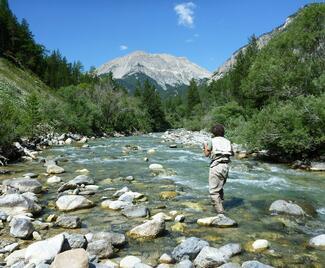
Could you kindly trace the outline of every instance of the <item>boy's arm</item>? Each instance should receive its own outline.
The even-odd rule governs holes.
[[[211,155],[212,147],[211,149],[212,145],[209,143],[204,143],[204,150],[203,148],[204,152],[204,154],[207,158],[208,157]]]

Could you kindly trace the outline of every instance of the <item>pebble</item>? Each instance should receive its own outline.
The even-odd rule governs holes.
[[[268,248],[269,246],[269,241],[264,239],[257,239],[259,240],[255,240],[252,244],[252,247],[254,251],[262,251]]]
[[[61,182],[61,178],[57,176],[53,175],[55,176],[52,176],[47,179],[47,183],[50,184],[58,183]]]

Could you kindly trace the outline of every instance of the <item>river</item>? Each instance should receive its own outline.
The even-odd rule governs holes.
[[[154,262],[165,252],[170,253],[182,237],[196,236],[208,240],[212,246],[219,246],[232,242],[240,243],[244,247],[248,243],[258,239],[267,239],[270,243],[270,250],[262,253],[252,253],[246,252],[232,258],[233,263],[253,259],[278,267],[321,267],[325,260],[324,251],[306,248],[310,238],[316,235],[325,233],[325,202],[324,173],[314,173],[290,169],[284,165],[266,163],[250,160],[233,160],[228,180],[225,186],[225,208],[227,215],[238,222],[238,228],[221,229],[197,226],[196,219],[215,215],[209,201],[207,182],[209,161],[203,156],[200,148],[188,146],[178,146],[178,148],[169,148],[168,143],[163,143],[160,134],[103,139],[99,139],[89,142],[89,148],[83,148],[71,145],[44,150],[41,156],[63,156],[63,161],[59,164],[67,171],[61,176],[65,182],[79,174],[74,171],[86,168],[102,191],[88,198],[98,204],[94,208],[73,212],[69,214],[79,215],[83,222],[82,228],[73,232],[86,233],[90,231],[111,230],[124,233],[143,221],[142,219],[127,219],[118,212],[102,209],[99,204],[103,197],[112,197],[113,188],[117,190],[126,185],[131,189],[145,194],[148,198],[146,204],[150,209],[152,215],[160,211],[167,212],[173,210],[181,211],[186,217],[183,231],[171,231],[172,222],[167,223],[167,234],[152,241],[137,241],[130,239],[127,247],[121,250],[117,255],[121,257],[130,254],[139,255]],[[310,216],[300,218],[280,215],[272,216],[268,210],[271,203],[279,199],[292,200],[304,208]],[[36,172],[41,174],[39,179],[46,186],[45,168],[37,162],[15,164],[8,167],[16,172],[15,176],[28,172]],[[56,191],[58,187],[51,185],[41,199],[43,206],[43,217],[51,213],[58,213],[53,206],[57,196]],[[162,164],[167,170],[167,174],[153,176],[147,167],[152,163]],[[180,193],[175,200],[160,200],[159,193],[166,190]],[[42,236],[48,236],[62,231],[62,229],[55,229],[44,232]],[[132,183],[119,178],[132,175],[135,179]],[[140,146],[127,152],[122,150],[127,145]],[[155,148],[155,153],[148,155],[146,150]],[[148,162],[144,161],[145,156],[149,158]],[[7,175],[0,178],[13,177]]]

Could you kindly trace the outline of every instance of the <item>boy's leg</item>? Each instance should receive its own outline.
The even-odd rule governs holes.
[[[219,164],[215,166],[210,168],[209,179],[209,190],[212,203],[218,214],[219,213],[224,213],[223,202],[224,195],[223,191],[223,187],[226,181],[226,180],[228,173],[229,168],[227,164]]]

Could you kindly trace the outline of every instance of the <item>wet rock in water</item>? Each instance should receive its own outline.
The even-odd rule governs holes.
[[[236,263],[226,263],[218,267],[221,268],[241,268],[241,265],[240,265]]]
[[[60,252],[65,238],[63,234],[60,234],[46,240],[36,242],[28,246],[25,253],[25,260],[31,263],[37,264],[43,262],[51,262],[55,257]]]
[[[125,257],[121,260],[119,266],[120,264],[120,268],[134,268],[136,264],[141,263],[141,259],[137,257],[133,256],[127,256]]]
[[[174,266],[174,268],[194,268],[194,266],[192,262],[190,260],[186,259],[179,262],[179,263]]]
[[[185,216],[182,214],[178,215],[175,217],[175,222],[183,222],[185,220]]]
[[[9,244],[5,246],[2,248],[0,248],[0,254],[6,253],[10,253],[14,251],[19,248],[19,244],[17,243],[13,243]]]
[[[169,148],[177,148],[177,144],[171,144],[170,143]]]
[[[0,211],[0,220],[2,221],[6,221],[8,217],[8,214],[4,213],[6,212]]]
[[[128,203],[132,204],[131,203],[133,202],[134,198],[135,197],[131,194],[129,193],[131,192],[127,192],[123,194],[118,198],[118,201],[120,201]]]
[[[10,267],[16,263],[20,261],[24,261],[25,257],[26,248],[23,249],[19,250],[16,250],[12,252],[12,253],[5,258],[5,261],[8,267]]]
[[[196,202],[192,202],[186,201],[188,202],[184,202],[181,204],[192,210],[197,211],[203,211],[204,209],[202,205],[202,204]]]
[[[255,240],[252,244],[252,247],[253,251],[258,252],[260,252],[266,250],[269,246],[269,241],[264,239],[257,239],[259,240]]]
[[[35,202],[35,198],[34,200],[31,195],[14,193],[13,194],[9,194],[1,196],[0,197],[0,210],[8,215],[14,215],[28,213],[36,213],[40,211],[41,211],[41,207]]]
[[[24,218],[15,218],[11,221],[10,226],[11,224],[10,233],[13,237],[25,239],[30,237],[34,230],[33,224],[28,219]]]
[[[64,168],[61,167],[57,165],[53,164],[49,165],[47,167],[47,173],[50,174],[60,174],[65,172]]]
[[[311,162],[309,169],[312,171],[325,171],[325,162]]]
[[[226,263],[227,259],[224,255],[223,252],[216,248],[207,246],[203,248],[195,259],[194,262],[195,267],[201,268],[216,267],[217,267],[225,263]]]
[[[198,238],[194,237],[189,237],[191,238],[188,238],[179,245],[175,247],[173,251],[172,252],[172,256],[175,260],[180,261],[185,257],[186,258],[187,257],[192,260],[195,259],[195,258],[204,247],[209,246],[208,242]]]
[[[169,255],[166,253],[164,253],[159,259],[159,263],[164,264],[172,264],[174,263],[174,259]]]
[[[130,218],[136,218],[145,217],[149,216],[150,213],[148,208],[144,206],[129,206],[127,207],[126,207],[122,210],[122,214],[127,217]]]
[[[63,216],[59,216],[56,221],[56,225],[64,228],[68,228],[73,229],[82,227],[81,226],[81,220],[78,216],[62,215]]]
[[[252,260],[254,261],[247,261],[241,264],[243,265],[240,267],[245,268],[273,268],[273,267],[262,263],[258,261]]]
[[[36,179],[32,179],[28,177],[26,178],[21,178],[4,180],[3,183],[3,185],[9,186],[14,188],[18,190],[18,191],[22,193],[27,192],[40,193],[42,190],[42,184]]]
[[[301,216],[305,215],[305,213],[303,209],[298,205],[293,203],[290,201],[288,202],[284,200],[277,200],[272,203],[269,209],[269,211],[277,213],[283,213],[297,216]]]
[[[77,176],[73,179],[68,182],[68,183],[72,184],[83,185],[81,184],[86,185],[94,184],[94,180],[88,176],[84,175],[79,175]]]
[[[78,185],[76,184],[72,184],[68,182],[66,183],[65,183],[59,187],[60,188],[56,191],[59,193],[69,190],[73,190],[78,188]]]
[[[105,258],[109,258],[114,255],[113,247],[110,241],[102,240],[96,240],[89,243],[88,242],[87,251],[90,257],[91,256],[97,256],[97,257],[102,259]]]
[[[176,223],[175,224],[171,226],[171,230],[174,232],[179,232],[183,233],[185,230],[187,226],[185,223],[178,222]]]
[[[73,141],[73,139],[69,138],[68,138],[63,142],[67,145],[70,145]]]
[[[197,223],[198,225],[207,226],[224,228],[231,227],[236,227],[237,225],[237,223],[233,220],[229,218],[223,214],[218,214],[217,216],[198,219]]]
[[[158,213],[153,216],[152,215],[152,219],[157,220],[167,221],[171,221],[172,219],[172,218],[163,212],[160,212]]]
[[[56,202],[56,204],[57,208],[61,211],[70,211],[79,209],[88,208],[93,206],[93,202],[92,202],[84,197],[83,196],[75,195],[64,195],[60,197],[59,198]]]
[[[115,197],[119,197],[123,194],[130,191],[128,187],[124,186],[126,187],[124,187],[121,189],[117,191],[112,195]]]
[[[33,178],[37,178],[38,176],[38,174],[31,172],[23,174],[23,177]]]
[[[53,184],[61,182],[61,178],[57,176],[53,175],[55,176],[52,176],[47,179],[47,183],[49,184]]]
[[[89,267],[88,258],[86,251],[83,249],[73,249],[61,253],[56,256],[52,264],[51,263],[51,268],[60,268],[67,267],[74,268],[72,267],[81,268],[87,268]]]
[[[99,233],[95,233],[92,238],[91,241],[98,240],[103,240],[110,241],[111,244],[115,247],[120,247],[126,244],[126,238],[124,234],[113,232],[97,232]]]
[[[86,249],[88,243],[84,235],[72,233],[73,234],[64,233],[65,238],[64,243],[62,247],[62,251],[79,248],[83,248]]]
[[[147,154],[155,154],[156,150],[152,148],[147,150]]]
[[[309,244],[309,246],[315,248],[325,250],[325,234],[320,234],[322,235],[319,235],[310,239]]]
[[[173,199],[178,195],[177,192],[173,191],[163,191],[162,193],[161,191],[159,195],[160,199],[164,200]]]
[[[149,167],[150,170],[156,172],[160,172],[164,171],[164,167],[160,164],[159,164],[153,163],[155,164],[150,164]]]
[[[155,238],[161,234],[165,231],[165,222],[161,220],[150,220],[140,225],[135,227],[131,230],[128,233],[130,237],[135,238],[141,238],[146,239]]]
[[[220,251],[223,252],[224,256],[226,256],[226,258],[229,258],[240,253],[241,253],[242,250],[240,244],[236,243],[229,243],[219,248]]]
[[[114,200],[106,200],[102,202],[101,205],[102,208],[107,208],[113,210],[120,210],[125,208],[126,207],[130,206],[130,203],[117,200],[113,201]]]

